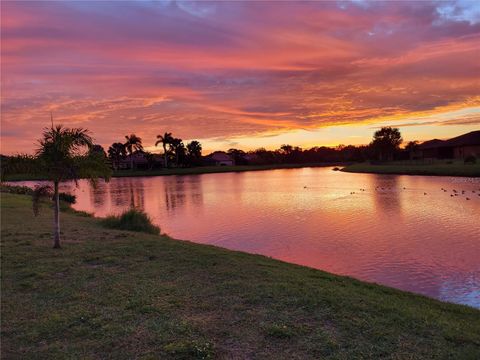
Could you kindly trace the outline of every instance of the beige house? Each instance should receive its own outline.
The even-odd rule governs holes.
[[[231,156],[226,153],[222,151],[217,151],[210,154],[204,158],[206,164],[210,165],[223,166],[231,166],[235,165],[235,161],[234,160]]]

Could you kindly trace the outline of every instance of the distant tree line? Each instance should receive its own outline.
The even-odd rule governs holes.
[[[261,148],[247,152],[237,149],[231,149],[226,152],[234,158],[236,165],[249,164],[283,164],[330,162],[330,163],[343,162],[384,161],[400,160],[411,158],[410,154],[418,149],[418,141],[409,142],[404,150],[399,147],[403,141],[400,132],[397,128],[384,127],[374,133],[372,142],[368,145],[339,145],[335,147],[318,146],[306,149],[300,147],[287,144],[282,145],[279,149],[273,150],[268,150]]]
[[[163,166],[166,167],[173,165],[177,167],[196,166],[201,165],[202,155],[202,147],[199,141],[194,140],[190,142],[185,146],[182,139],[173,137],[171,132],[166,132],[162,135],[157,135],[155,146],[161,145],[163,149]],[[115,142],[109,147],[106,155],[111,162],[114,169],[118,169],[121,162],[129,157],[131,162],[130,168],[134,168],[134,160],[132,155],[136,154],[140,154],[146,159],[148,168],[152,169],[156,164],[155,154],[147,151],[143,148],[142,139],[134,134],[125,136],[125,142]]]
[[[410,141],[403,149],[399,147],[403,141],[399,128],[383,127],[374,133],[372,141],[367,145],[339,145],[335,147],[317,146],[306,149],[286,144],[275,150],[268,150],[262,147],[255,150],[246,152],[240,149],[232,148],[225,152],[234,160],[236,165],[290,164],[327,163],[376,161],[380,162],[385,161],[410,159],[414,157],[419,145],[417,141]],[[124,142],[115,142],[105,151],[101,145],[92,145],[89,151],[105,158],[114,170],[119,170],[122,164],[129,164],[129,168],[134,169],[134,155],[139,155],[144,159],[145,167],[149,169],[161,167],[189,167],[200,166],[208,164],[202,156],[202,146],[200,142],[195,140],[189,142],[185,145],[182,139],[173,136],[170,131],[156,136],[155,146],[161,147],[162,154],[154,154],[144,149],[141,138],[134,134],[126,135]],[[11,172],[22,172],[22,164],[27,164],[32,160],[30,155],[17,155],[12,163],[15,169],[10,168]],[[2,169],[9,163],[8,157],[3,156]]]

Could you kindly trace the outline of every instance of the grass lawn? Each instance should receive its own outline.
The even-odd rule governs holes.
[[[215,173],[234,172],[257,171],[277,169],[302,168],[305,167],[315,167],[334,166],[334,163],[308,163],[304,164],[281,164],[259,165],[248,165],[226,166],[206,166],[186,168],[172,168],[164,169],[142,170],[121,170],[117,171],[112,174],[113,177],[125,177],[148,176],[188,175]],[[10,181],[33,180],[41,180],[46,177],[41,175],[21,174],[10,174],[5,180]]]
[[[449,304],[420,296],[258,256],[175,240],[167,237],[102,228],[99,219],[79,215],[71,210],[62,212],[63,250],[51,249],[52,211],[45,207],[36,219],[32,214],[30,198],[23,195],[1,194],[2,303],[1,354],[4,359],[107,358],[121,359],[194,358],[231,358],[300,359],[311,358],[354,359],[362,358],[421,359],[480,359],[480,311],[464,306]]]
[[[450,163],[446,161],[438,161],[431,164],[426,164],[411,162],[393,162],[382,164],[359,163],[350,165],[342,169],[342,171],[358,173],[396,174],[415,175],[427,175],[450,176],[480,177],[480,163],[474,164],[464,164],[463,162],[457,161]]]

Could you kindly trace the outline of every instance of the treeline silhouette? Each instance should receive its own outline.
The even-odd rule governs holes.
[[[418,149],[418,142],[414,141],[408,143],[404,149],[399,148],[403,141],[399,130],[391,127],[384,127],[374,133],[373,139],[369,145],[340,145],[335,147],[317,146],[306,149],[286,144],[275,150],[268,150],[263,147],[250,151],[232,148],[226,151],[219,151],[214,153],[227,153],[236,165],[300,164],[317,163],[361,162],[369,160],[386,161],[401,159],[409,159]],[[114,170],[122,169],[127,166],[131,169],[137,168],[150,169],[162,167],[189,167],[211,165],[211,156],[202,156],[202,144],[196,140],[191,141],[185,145],[182,139],[174,137],[169,131],[157,136],[155,146],[160,146],[163,150],[161,154],[146,151],[143,146],[142,139],[135,134],[127,135],[123,142],[115,142],[106,151],[102,146],[97,144],[90,147],[89,151],[94,153],[103,155],[108,161]],[[2,168],[9,163],[22,164],[22,159],[29,162],[35,157],[28,155],[17,155],[15,156],[2,156]],[[16,161],[8,161],[14,157]]]

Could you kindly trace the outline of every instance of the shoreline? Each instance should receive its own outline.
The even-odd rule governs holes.
[[[341,171],[351,173],[362,173],[373,174],[396,175],[423,176],[437,176],[460,177],[469,177],[476,178],[480,177],[480,164],[470,164],[456,163],[450,164],[444,163],[422,164],[413,164],[398,162],[394,162],[390,163],[382,164],[359,163],[348,165],[342,168]]]
[[[205,166],[186,168],[177,168],[146,170],[121,170],[112,173],[112,178],[129,177],[175,176],[226,173],[237,173],[242,172],[308,168],[323,167],[337,167],[339,171],[351,173],[381,174],[390,175],[427,176],[471,177],[476,178],[480,177],[480,164],[465,165],[461,163],[448,164],[444,163],[422,164],[388,163],[384,164],[356,163],[342,163],[335,162],[331,163],[315,163],[293,164],[251,165],[221,166]],[[1,180],[5,182],[38,181],[46,180],[44,176],[39,175],[13,174]]]
[[[51,357],[61,353],[71,357],[112,354],[124,358],[141,354],[167,357],[199,350],[206,357],[237,357],[249,352],[273,359],[288,352],[304,358],[314,353],[321,357],[352,357],[368,354],[372,357],[380,357],[386,353],[413,358],[477,356],[480,352],[480,310],[471,307],[444,302],[420,295],[262,256],[155,235],[103,228],[98,218],[87,216],[70,208],[62,213],[63,250],[50,249],[51,208],[44,207],[39,217],[33,218],[29,196],[2,193],[2,317],[4,331],[2,357],[29,356]],[[56,304],[52,311],[46,304]]]
[[[293,164],[252,165],[218,166],[203,166],[187,168],[176,168],[145,170],[121,170],[112,173],[112,178],[117,177],[137,177],[160,176],[170,176],[193,175],[224,173],[231,173],[257,171],[263,171],[281,169],[314,168],[312,167],[326,167],[345,166],[345,163],[315,163]],[[45,176],[39,175],[17,174],[13,174],[4,179],[1,180],[7,182],[45,180]]]

